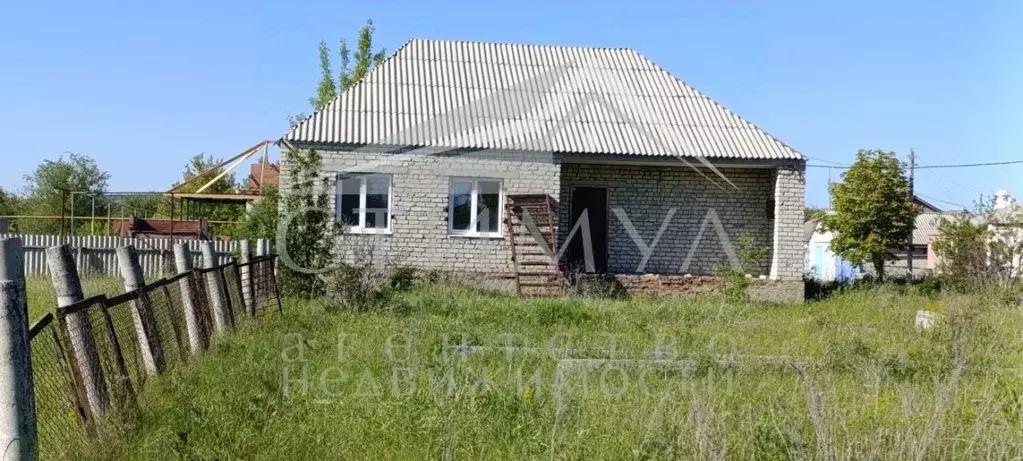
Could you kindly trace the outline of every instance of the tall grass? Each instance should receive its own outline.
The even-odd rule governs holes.
[[[49,312],[54,312],[56,308],[56,297],[51,280],[47,277],[30,277],[27,281],[28,308],[30,321],[34,321]],[[121,279],[110,277],[90,277],[82,280],[83,291],[86,298],[102,294],[111,295],[119,294],[124,292],[124,285]]]
[[[90,447],[80,456],[98,459],[568,459],[1009,459],[1023,457],[1023,379],[1017,371],[1023,351],[1021,310],[980,296],[936,298],[901,294],[886,289],[846,292],[823,302],[800,305],[732,304],[711,300],[683,301],[644,297],[625,300],[563,299],[525,300],[442,285],[428,285],[398,296],[389,307],[373,313],[329,313],[317,302],[288,300],[284,316],[246,324],[239,333],[219,338],[208,355],[153,382],[140,396],[142,404],[137,427],[115,442]],[[931,332],[917,332],[912,323],[917,309],[938,311],[941,320]]]

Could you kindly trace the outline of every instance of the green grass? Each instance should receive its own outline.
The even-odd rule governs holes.
[[[986,459],[1023,457],[1023,380],[1013,369],[1021,366],[1023,320],[1019,309],[976,296],[933,299],[883,289],[846,293],[820,303],[781,306],[640,298],[625,300],[525,300],[448,286],[424,286],[399,296],[389,311],[366,314],[327,313],[318,302],[287,300],[283,319],[275,313],[244,325],[238,333],[221,337],[204,357],[147,384],[136,421],[111,439],[87,448],[79,456],[97,459],[863,459]],[[573,369],[561,386],[556,384],[557,357],[608,358],[612,334],[615,358],[646,358],[659,342],[680,359],[691,359],[692,368],[684,371],[611,366],[590,370]],[[917,309],[937,310],[945,318],[929,333],[916,332],[912,323]],[[442,347],[462,339],[490,349],[463,357]],[[768,355],[811,359],[806,367],[765,365]],[[721,354],[752,356],[742,368],[720,363]],[[965,370],[957,372],[956,346],[965,337]],[[509,343],[540,349],[509,355],[499,349]],[[544,353],[553,338],[558,353]]]
[[[47,277],[30,277],[27,282],[29,321],[34,322],[46,314],[56,310],[56,298],[51,280]],[[113,295],[124,293],[124,285],[121,279],[110,277],[95,277],[82,280],[84,294],[86,298],[102,294]]]

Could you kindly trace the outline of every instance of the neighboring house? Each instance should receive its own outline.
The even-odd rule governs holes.
[[[830,244],[835,234],[830,231],[824,231],[816,220],[810,220],[805,223],[804,236],[807,242],[807,253],[806,268],[807,276],[820,281],[846,281],[858,279],[861,274],[859,267],[835,254],[830,248]]]
[[[261,161],[250,166],[250,173],[246,182],[246,192],[250,194],[259,195],[262,193],[264,188],[276,190],[279,186],[279,170],[277,165],[262,159]]]
[[[332,181],[334,212],[356,242],[373,243],[374,253],[416,268],[436,269],[522,288],[560,282],[563,270],[615,274],[627,286],[638,277],[659,277],[667,287],[715,273],[715,266],[735,261],[736,239],[745,232],[771,253],[752,275],[769,277],[764,295],[802,300],[804,183],[805,157],[631,49],[545,46],[423,40],[407,42],[351,89],[292,129],[278,142],[285,149],[315,149],[322,155],[325,172]],[[281,168],[282,193],[289,194],[287,154]],[[544,246],[561,250],[558,262],[544,255]],[[525,211],[535,223],[534,234],[525,235]],[[722,233],[731,244],[721,244]]]
[[[806,229],[814,229],[804,234],[807,242],[807,255],[806,266],[807,274],[818,280],[826,281],[855,279],[864,274],[877,275],[872,263],[866,262],[859,268],[830,251],[830,243],[835,233],[823,231],[815,220],[806,221]],[[946,212],[918,197],[914,197],[914,203],[924,211],[915,218],[915,228],[912,235],[913,276],[918,277],[933,273],[939,263],[931,246],[938,234],[938,226],[942,218],[953,218],[963,212]],[[907,275],[909,267],[904,247],[891,250],[895,256],[893,260],[886,261],[885,270],[886,276],[903,277]]]
[[[994,254],[988,249],[989,264],[997,262],[1002,266],[1004,276],[1013,279],[1020,279],[1020,272],[1023,267],[1023,251],[1019,250],[1023,247],[1023,209],[1007,190],[1000,190],[995,193],[991,209],[986,213],[971,218],[974,224],[986,224],[991,237],[989,243],[993,244],[999,241],[1004,249]]]

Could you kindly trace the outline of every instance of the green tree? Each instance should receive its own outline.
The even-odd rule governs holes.
[[[271,201],[266,200],[265,209],[252,211],[246,220],[245,233],[260,232],[272,217],[278,219],[277,231],[278,251],[284,256],[281,271],[281,287],[290,294],[304,296],[316,296],[324,293],[324,283],[322,277],[310,272],[326,268],[332,261],[336,239],[341,231],[332,214],[325,212],[330,206],[329,179],[321,178],[322,158],[315,150],[290,150],[281,152],[282,171],[286,171],[291,187],[281,199],[283,216],[274,216],[269,211]],[[315,111],[325,107],[341,93],[355,85],[377,65],[384,61],[386,54],[384,49],[373,52],[374,26],[369,19],[359,31],[356,49],[353,53],[344,39],[340,41],[338,56],[340,70],[335,78],[332,68],[330,49],[325,42],[320,42],[318,49],[321,76],[314,96],[308,100]],[[292,127],[307,117],[303,113],[288,119]]]
[[[7,192],[0,186],[0,216],[13,215],[17,215],[20,208],[19,197],[12,193]]]
[[[330,203],[330,179],[321,177],[322,158],[315,150],[282,150],[282,162],[287,162],[290,189],[283,198],[283,213],[277,227],[277,249],[282,258],[280,269],[282,290],[289,295],[311,297],[324,294],[324,280],[316,273],[329,267],[333,259],[335,240],[341,229],[329,211]]]
[[[222,161],[222,159],[214,158],[203,153],[195,154],[186,164],[183,173],[183,181],[174,184],[175,187],[187,181],[194,180],[180,189],[179,192],[194,192],[223,172],[223,168],[211,169]],[[223,176],[204,190],[202,192],[215,194],[228,193],[234,193],[237,187],[234,173],[232,172]]]
[[[321,77],[317,87],[317,92],[315,97],[310,98],[310,103],[314,110],[320,110],[335,99],[338,93],[345,91],[355,85],[374,67],[382,62],[387,57],[384,49],[373,52],[373,36],[375,31],[372,21],[368,20],[358,33],[357,46],[353,56],[345,39],[340,40],[338,57],[340,70],[336,78],[333,73],[329,47],[325,41],[321,41],[318,46]]]
[[[276,234],[278,223],[279,204],[280,204],[278,192],[275,188],[267,187],[261,192],[262,198],[254,203],[245,214],[245,216],[240,233],[243,238],[249,239],[268,238],[273,239]]]
[[[938,257],[938,269],[951,286],[962,291],[969,291],[983,286],[989,281],[988,272],[989,251],[988,244],[994,235],[983,222],[974,222],[969,215],[964,214],[950,219],[942,217],[939,223],[938,234],[932,245],[935,253]]]
[[[842,182],[832,184],[830,191],[835,213],[820,215],[823,228],[837,233],[831,244],[831,250],[854,264],[870,262],[874,265],[879,280],[883,281],[885,273],[885,262],[893,258],[892,250],[905,246],[915,226],[915,217],[920,212],[911,202],[909,185],[902,162],[891,152],[875,150],[859,150],[855,162],[842,176]]]
[[[185,219],[195,219],[200,218],[210,221],[221,221],[210,224],[211,234],[233,236],[238,233],[239,221],[243,218],[245,211],[245,206],[239,203],[228,203],[212,201],[192,201],[189,205],[189,212]],[[173,187],[189,182],[175,192],[184,193],[194,193],[211,181],[223,172],[224,168],[213,168],[223,160],[200,153],[192,157],[185,165],[182,175],[182,181],[175,183]],[[204,189],[201,193],[214,194],[231,194],[236,193],[238,189],[234,172],[222,176]],[[184,200],[175,198],[176,219],[181,216]],[[169,204],[163,204],[160,209],[160,216],[170,216]]]
[[[817,220],[821,214],[826,214],[827,210],[823,208],[811,207],[804,207],[804,221]]]
[[[86,155],[69,153],[54,160],[45,160],[37,166],[36,170],[24,177],[27,184],[24,208],[38,215],[62,215],[62,210],[71,216],[91,216],[92,195],[101,203],[105,203],[102,196],[106,192],[110,174],[100,168],[94,159]],[[60,220],[47,219],[43,220],[23,220],[19,225],[22,232],[47,233],[56,233],[61,225]]]

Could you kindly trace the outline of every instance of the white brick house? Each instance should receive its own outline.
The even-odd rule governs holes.
[[[293,128],[282,139],[282,193],[289,193],[287,149],[316,149],[324,158],[324,172],[334,182],[334,213],[348,225],[349,238],[360,238],[407,265],[523,284],[535,268],[556,272],[567,268],[616,274],[710,275],[716,265],[730,263],[736,239],[745,232],[771,253],[754,275],[770,276],[778,298],[802,298],[804,185],[805,157],[704,95],[630,49],[537,46],[424,40],[412,40],[324,109]],[[553,258],[532,254],[538,240],[524,235],[523,209],[536,219],[536,230],[561,250],[559,265],[543,266]],[[568,239],[585,210],[586,224]],[[549,203],[553,222],[545,223],[544,206]]]

